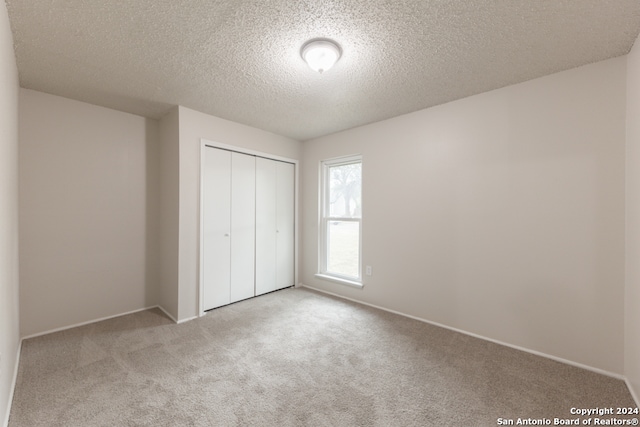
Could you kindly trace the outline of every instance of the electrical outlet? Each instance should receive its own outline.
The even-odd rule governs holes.
[[[365,269],[365,274],[368,276],[372,276],[372,267],[370,266],[366,266]]]

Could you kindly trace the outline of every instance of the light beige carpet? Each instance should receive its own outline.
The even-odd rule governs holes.
[[[571,408],[635,406],[624,382],[385,312],[300,289],[288,289],[217,309],[199,319],[176,326],[157,309],[125,316],[24,341],[9,427],[64,426],[459,426],[496,426],[499,419],[578,418],[570,413]]]

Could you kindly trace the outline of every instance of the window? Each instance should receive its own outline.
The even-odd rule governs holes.
[[[362,211],[361,198],[362,176],[362,160],[360,156],[322,161],[321,209],[320,244],[320,274],[344,282],[354,284],[361,284],[361,229]]]

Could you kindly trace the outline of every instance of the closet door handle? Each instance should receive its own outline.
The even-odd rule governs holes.
[[[224,235],[225,237],[229,237],[231,235],[229,233],[225,233]]]

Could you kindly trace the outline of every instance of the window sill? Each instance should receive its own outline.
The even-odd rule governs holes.
[[[315,274],[315,277],[320,279],[329,281],[353,287],[360,288],[360,289],[364,287],[363,283],[337,277],[323,274]]]

